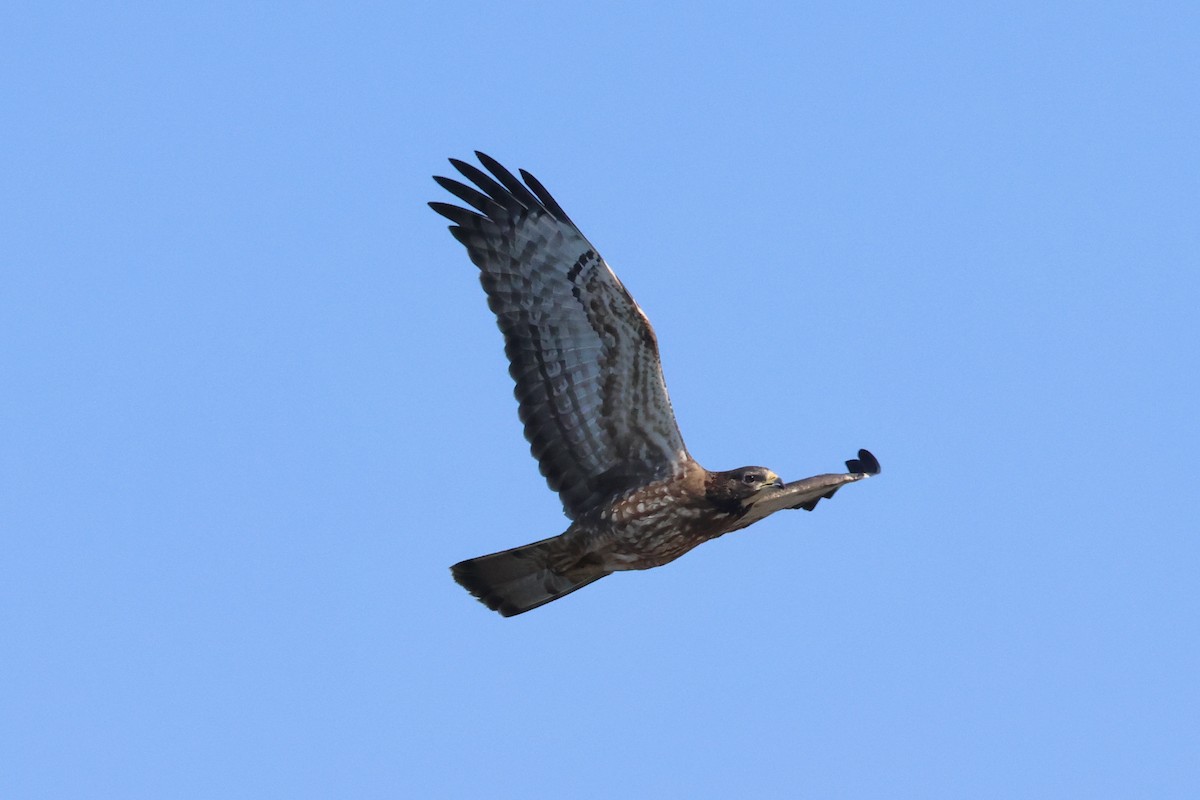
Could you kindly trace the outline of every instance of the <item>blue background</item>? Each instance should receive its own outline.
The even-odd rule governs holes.
[[[1196,509],[1200,278],[1200,13],[1194,3],[454,4],[8,4],[0,14],[0,625],[0,793],[5,797],[1200,797],[1200,523]],[[567,599],[509,621],[485,611],[449,579],[451,562],[558,533],[566,523],[522,441],[501,343],[470,262],[424,202],[447,198],[428,177],[477,148],[539,176],[604,255],[655,323],[679,423],[694,457],[713,470],[762,463],[789,479],[835,470],[861,446],[878,454],[885,472],[808,513],[783,513],[655,571],[613,576]]]

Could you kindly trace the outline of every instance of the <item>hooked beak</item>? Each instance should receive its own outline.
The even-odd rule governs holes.
[[[784,482],[778,475],[772,472],[768,472],[766,477],[767,481],[763,488],[767,488],[768,486],[780,489],[784,487]]]

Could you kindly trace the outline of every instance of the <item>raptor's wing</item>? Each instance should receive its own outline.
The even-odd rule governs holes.
[[[523,183],[491,157],[475,153],[488,172],[453,158],[450,163],[474,186],[439,176],[434,180],[470,208],[435,202],[430,207],[453,222],[450,230],[480,270],[481,281],[504,338],[525,435],[550,487],[559,493],[567,516],[574,518],[617,494],[673,473],[690,459],[674,418],[660,364],[656,339],[648,320],[610,268],[536,178],[522,170]]]
[[[746,514],[740,520],[734,530],[746,527],[778,511],[786,509],[798,509],[813,510],[820,500],[830,498],[844,485],[878,474],[881,470],[878,460],[867,450],[859,450],[858,457],[847,461],[847,473],[820,475],[789,483],[778,489],[765,491],[757,495]]]

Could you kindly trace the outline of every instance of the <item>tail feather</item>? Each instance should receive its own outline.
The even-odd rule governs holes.
[[[550,568],[551,544],[555,537],[520,547],[463,561],[451,567],[452,575],[457,582],[488,607],[506,617],[520,614],[564,596],[610,573],[596,569],[576,568],[565,574]]]

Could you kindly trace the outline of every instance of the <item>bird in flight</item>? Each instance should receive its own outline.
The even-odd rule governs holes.
[[[719,472],[708,472],[689,455],[675,420],[661,369],[656,337],[645,315],[604,260],[538,180],[522,169],[520,180],[490,156],[475,153],[485,170],[454,158],[449,161],[472,185],[436,175],[434,180],[468,208],[437,201],[428,205],[453,223],[449,229],[479,269],[481,281],[504,338],[525,435],[549,485],[558,494],[571,525],[558,536],[454,564],[453,579],[491,609],[507,617],[529,611],[617,571],[646,569],[667,564],[703,542],[746,527],[781,509],[813,509],[821,498],[830,498],[841,486],[880,473],[879,461],[865,449],[846,462],[847,471],[785,483],[770,469],[754,466]]]

